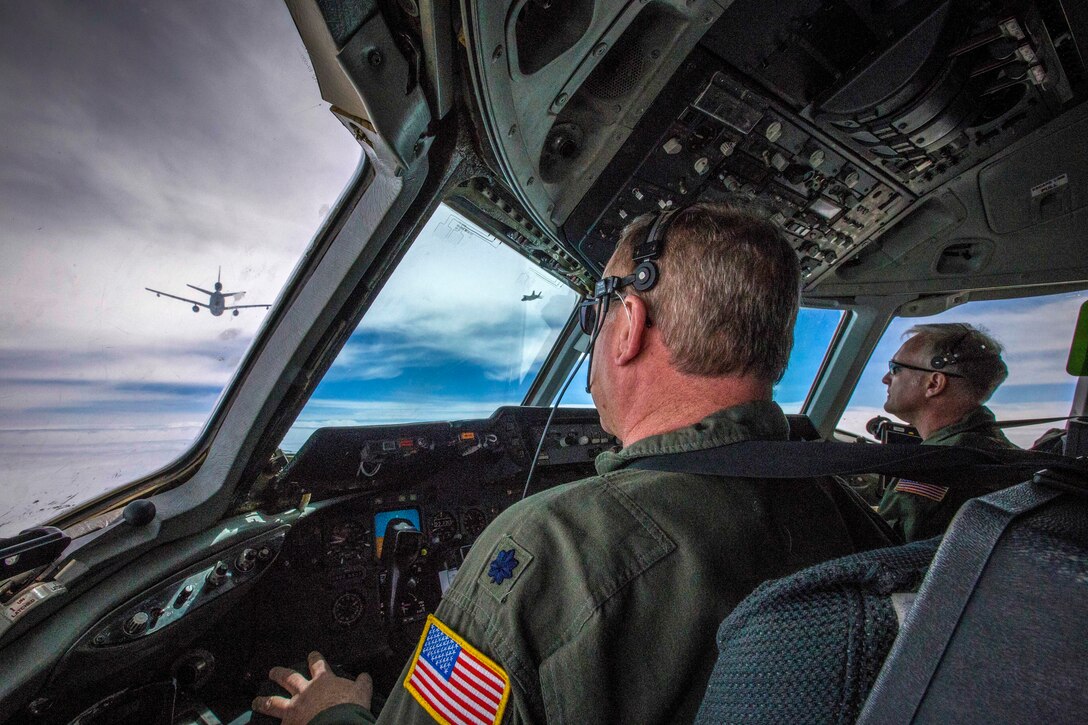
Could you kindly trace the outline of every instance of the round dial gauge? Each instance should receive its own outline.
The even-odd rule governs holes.
[[[347,520],[334,523],[328,531],[326,554],[326,562],[334,566],[340,566],[361,563],[370,559],[370,531],[365,525],[356,521]]]
[[[362,598],[357,594],[353,592],[345,592],[337,597],[333,604],[332,611],[333,618],[336,623],[346,627],[355,624],[360,618],[364,609],[364,604]]]
[[[405,624],[414,621],[418,621],[426,618],[427,614],[426,606],[423,600],[411,593],[406,593],[398,602],[396,611],[401,622]]]
[[[469,508],[462,515],[462,523],[463,529],[467,537],[474,538],[480,534],[484,529],[487,523],[486,515],[480,509],[474,508]]]
[[[447,543],[455,537],[457,533],[457,523],[453,514],[447,511],[440,511],[429,518],[429,529],[432,540],[438,543]]]

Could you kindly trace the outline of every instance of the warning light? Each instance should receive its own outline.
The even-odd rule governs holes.
[[[464,432],[460,434],[460,439],[464,441],[476,441],[476,434],[473,432]]]
[[[400,439],[399,444],[400,448],[411,448],[413,445],[413,440],[410,438],[406,438],[404,439]]]

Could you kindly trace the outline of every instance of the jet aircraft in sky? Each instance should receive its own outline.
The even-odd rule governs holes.
[[[540,299],[543,293],[533,290],[531,294],[522,296],[521,301],[530,301]]]
[[[244,291],[224,293],[221,291],[223,287],[221,280],[221,267],[212,292],[191,284],[185,285],[191,288],[209,296],[208,303],[192,300],[150,288],[144,288],[148,291],[153,292],[158,296],[163,296],[193,304],[192,309],[195,314],[202,307],[207,308],[213,316],[220,316],[227,310],[231,310],[234,316],[238,315],[240,309],[247,308],[261,307],[268,309],[271,305],[265,304],[231,305],[226,304],[228,298],[240,299],[245,295]]]

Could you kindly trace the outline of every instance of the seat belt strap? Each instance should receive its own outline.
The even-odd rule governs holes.
[[[873,473],[951,486],[975,484],[989,476],[1003,477],[1020,473],[1026,481],[1043,468],[1070,473],[1072,478],[1083,482],[1083,491],[1088,494],[1088,461],[1059,455],[1017,450],[986,451],[964,447],[920,446],[909,444],[891,444],[873,445],[852,443],[752,440],[700,450],[635,459],[627,464],[627,468],[747,478],[800,479]]]

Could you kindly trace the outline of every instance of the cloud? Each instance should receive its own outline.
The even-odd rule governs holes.
[[[283,5],[271,12],[246,3],[199,3],[163,6],[151,14],[138,4],[117,2],[109,10],[55,3],[5,5],[0,37],[0,123],[6,130],[0,145],[0,243],[5,255],[0,287],[18,292],[0,325],[5,348],[25,344],[67,346],[86,336],[105,343],[162,336],[166,316],[171,336],[199,343],[223,326],[205,314],[194,316],[183,303],[152,297],[144,286],[193,297],[186,282],[209,288],[222,265],[225,284],[248,290],[250,302],[272,302],[315,229],[313,214],[336,198],[355,168],[360,149],[321,103],[310,69],[297,53],[283,54],[284,45],[298,51],[302,45]],[[264,310],[245,310],[236,320],[245,335],[255,334]]]
[[[0,318],[0,414],[0,483],[4,488],[0,527],[18,526],[23,517],[36,520],[166,464],[191,444],[263,321],[264,309],[244,309],[237,318],[192,313],[188,304],[148,293],[145,286],[203,301],[186,283],[210,289],[220,268],[227,291],[247,291],[246,303],[272,303],[325,215],[357,168],[360,147],[326,109],[286,6],[204,0],[155,6],[124,0],[102,6],[43,1],[0,6],[0,244],[0,301],[6,313]]]
[[[490,374],[502,380],[524,375],[538,362],[565,323],[578,296],[575,292],[446,207],[441,206],[425,227],[366,316],[356,335],[393,341],[392,360],[420,362],[439,356],[451,356],[490,368]],[[339,374],[344,374],[350,363],[366,357],[366,348],[357,348]],[[533,291],[543,292],[540,300],[522,302],[521,297]]]

